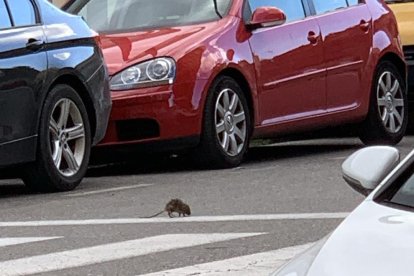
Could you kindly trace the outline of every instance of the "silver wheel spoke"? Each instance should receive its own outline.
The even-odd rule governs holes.
[[[390,130],[393,132],[397,131],[396,130],[395,118],[393,113],[392,112],[389,116],[390,122]]]
[[[237,124],[241,122],[245,121],[245,115],[244,111],[243,111],[239,113],[234,115],[234,120],[235,124]]]
[[[394,106],[397,107],[403,107],[404,105],[404,100],[402,99],[395,99],[394,102]]]
[[[391,90],[392,82],[391,73],[389,72],[387,72],[385,76],[386,78],[386,90],[389,91]]]
[[[79,164],[78,164],[76,159],[72,151],[69,146],[65,146],[63,150],[63,156],[70,170],[74,171],[76,172],[79,168]]]
[[[53,135],[55,139],[57,139],[59,135],[59,130],[58,126],[56,122],[53,118],[51,118],[49,124],[49,129],[50,131]]]
[[[229,110],[230,102],[228,90],[226,90],[223,95],[223,102],[224,110],[227,111]]]
[[[216,128],[217,134],[223,133],[221,132],[225,131],[225,125],[224,121],[221,121],[220,123],[216,125]]]
[[[225,111],[223,106],[219,103],[218,102],[217,109],[218,113],[220,117],[220,118],[224,118],[225,114]]]
[[[243,130],[239,129],[236,125],[234,132],[234,133],[243,143],[245,140],[245,134],[241,131]]]
[[[66,100],[63,100],[60,106],[61,109],[60,112],[59,118],[57,124],[58,122],[58,128],[63,129],[61,128],[66,128],[66,125],[68,120],[70,109],[70,102],[68,99],[64,99]]]
[[[52,158],[55,165],[58,169],[60,168],[62,159],[63,147],[58,143],[60,142],[56,141],[54,143],[55,147],[54,152]]]
[[[378,106],[381,107],[385,107],[386,105],[386,99],[385,98],[382,98],[378,99]]]
[[[224,151],[228,151],[229,147],[230,140],[229,136],[225,131],[223,138],[223,139],[221,146],[226,150]]]
[[[239,100],[237,94],[234,94],[232,98],[232,99],[229,109],[233,114],[236,112],[237,107]]]
[[[230,136],[230,150],[233,154],[237,154],[238,152],[238,148],[236,139],[234,134],[233,134],[231,135]]]
[[[385,84],[384,83],[383,79],[381,79],[379,83],[381,89],[384,95],[386,93],[387,89]]]
[[[68,135],[67,141],[78,139],[84,137],[85,135],[83,124],[79,124],[71,128],[66,129],[65,131]]]
[[[390,117],[389,113],[386,111],[385,111],[382,117],[382,121],[383,121],[385,126],[387,125]]]
[[[396,119],[398,123],[398,127],[400,127],[401,126],[403,122],[403,118],[400,113],[396,110],[393,112],[393,114]]]
[[[400,86],[398,80],[395,80],[394,84],[391,89],[391,94],[392,92],[393,97],[395,97],[400,88]]]

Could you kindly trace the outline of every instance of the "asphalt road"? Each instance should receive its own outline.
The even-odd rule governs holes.
[[[75,191],[59,194],[31,194],[25,189],[20,180],[0,180],[0,275],[25,275],[37,273],[44,275],[138,275],[155,273],[150,275],[267,275],[291,257],[331,232],[364,198],[347,186],[341,177],[340,165],[346,157],[363,145],[355,138],[342,139],[324,139],[284,143],[250,148],[247,160],[239,168],[211,171],[194,169],[189,162],[180,158],[155,158],[148,155],[138,157],[138,161],[91,168],[86,179]],[[191,205],[192,217],[169,219],[165,214],[153,219],[139,219],[162,210],[168,200],[177,197]],[[412,149],[414,137],[406,137],[398,147],[404,157]]]

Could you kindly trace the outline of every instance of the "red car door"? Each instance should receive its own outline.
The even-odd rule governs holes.
[[[250,43],[255,60],[255,64],[259,93],[258,93],[260,116],[258,123],[263,126],[284,121],[290,121],[317,115],[325,112],[326,104],[325,76],[326,70],[323,61],[323,50],[319,27],[316,19],[306,18],[306,1],[296,0],[248,0],[251,11],[260,6],[274,6],[284,11],[287,17],[287,22],[280,26],[258,29],[252,32]]]
[[[339,0],[332,1],[320,0],[313,0],[314,7],[321,30],[323,38],[324,52],[324,59],[327,69],[327,109],[331,112],[350,109],[357,107],[362,96],[367,94],[362,91],[368,91],[370,84],[369,70],[365,70],[365,66],[368,61],[372,45],[372,30],[371,26],[372,22],[371,15],[364,1],[352,0],[353,1]]]

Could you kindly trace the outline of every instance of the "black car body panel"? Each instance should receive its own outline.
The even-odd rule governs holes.
[[[85,103],[90,118],[94,144],[100,141],[105,133],[111,107],[111,103],[106,68],[103,61],[103,57],[97,41],[96,35],[80,17],[66,14],[45,0],[32,0],[36,13],[36,23],[29,26],[13,26],[9,28],[0,28],[0,166],[29,162],[35,160],[39,120],[42,109],[42,103],[52,87],[60,83],[64,83],[73,86],[77,91]],[[8,2],[13,0],[0,0]]]

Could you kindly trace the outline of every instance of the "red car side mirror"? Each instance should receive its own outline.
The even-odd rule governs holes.
[[[256,28],[269,27],[281,25],[285,23],[286,21],[286,17],[285,13],[281,10],[277,8],[273,7],[259,7],[253,12],[251,21],[246,25],[250,26],[252,28]]]

